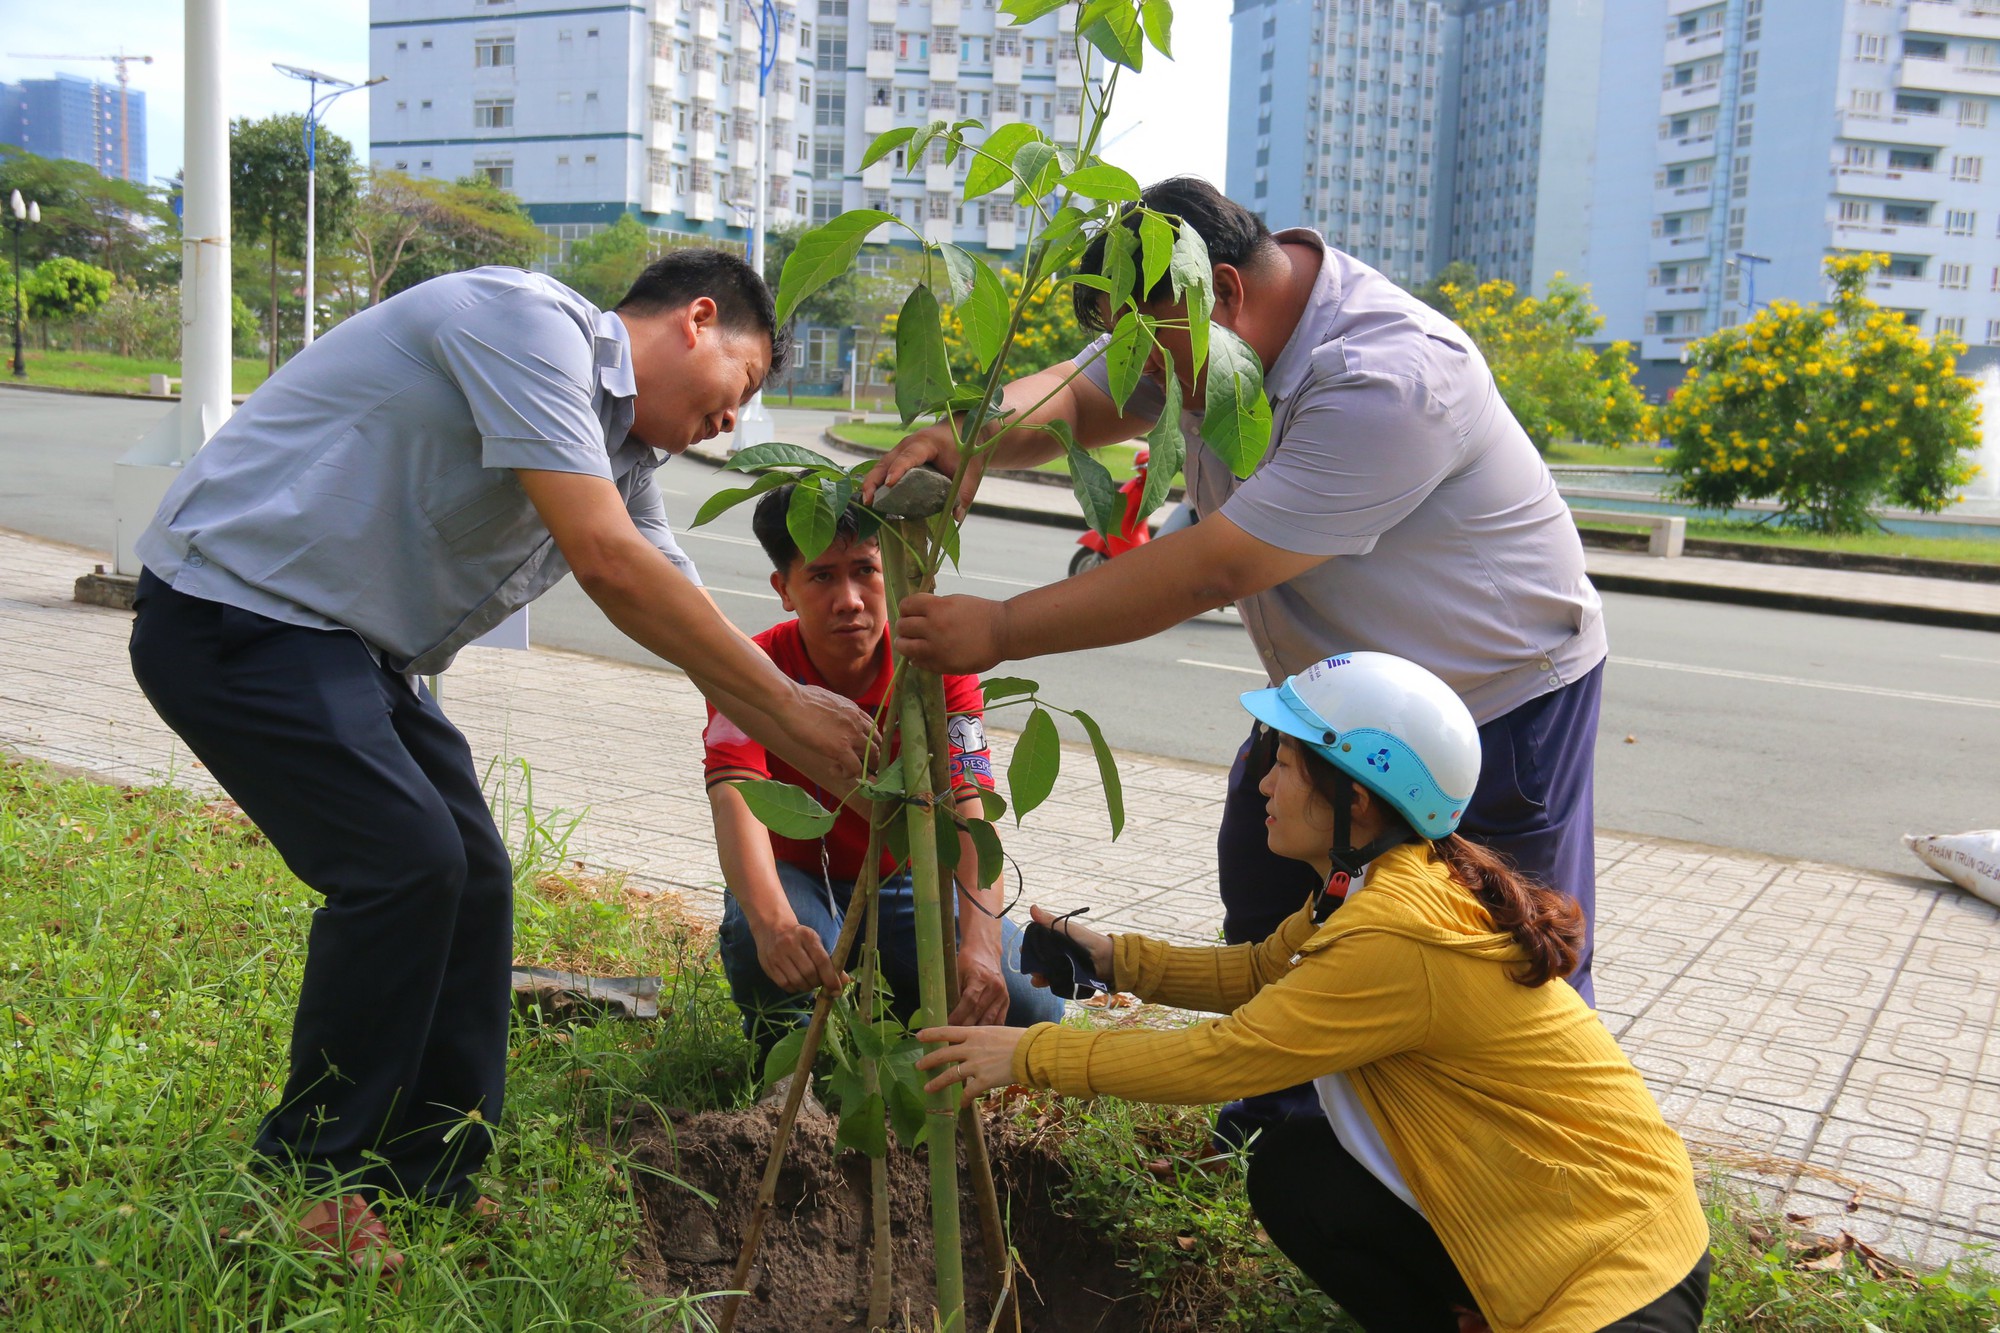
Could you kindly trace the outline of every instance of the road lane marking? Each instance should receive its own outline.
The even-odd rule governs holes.
[[[1614,656],[1610,660],[1614,665],[1655,669],[1757,682],[1902,699],[1911,701],[1943,703],[2000,710],[2000,700],[1966,697],[1817,680],[1797,677]]]
[[[1021,587],[1036,588],[1044,585],[1036,582],[1003,577],[973,574],[954,571],[949,576],[962,579],[995,583]]]
[[[1187,665],[1251,675],[1269,680],[1267,674],[1262,668],[1251,668],[1227,664],[1223,664],[1191,659],[1177,659],[1178,664]]]
[[[1994,665],[2000,665],[2000,659],[1950,654],[1939,654],[1942,659]]]
[[[782,600],[776,595],[771,593],[709,584],[705,586],[712,592],[736,595],[771,601],[778,601]]]
[[[756,546],[761,545],[756,540],[717,533],[690,530],[677,533],[677,536],[694,538],[744,546]]]

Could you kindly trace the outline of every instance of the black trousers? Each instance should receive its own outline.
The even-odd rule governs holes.
[[[1324,1117],[1316,1122],[1296,1118],[1266,1125],[1252,1146],[1247,1189],[1257,1217],[1277,1247],[1369,1333],[1457,1333],[1455,1306],[1474,1311],[1478,1305],[1430,1224],[1345,1151]],[[1687,1277],[1652,1303],[1606,1326],[1602,1333],[1697,1333],[1707,1301],[1709,1258],[1705,1253]],[[1493,1225],[1504,1229],[1508,1220],[1496,1215]]]
[[[484,1162],[501,1112],[510,1010],[512,873],[464,739],[427,694],[377,663],[353,633],[307,629],[177,592],[149,572],[143,573],[130,652],[135,678],[159,714],[260,828],[296,875],[325,899],[313,915],[284,1091],[254,1145],[274,1167],[300,1170],[313,1186],[459,1205],[477,1196],[469,1177]]]

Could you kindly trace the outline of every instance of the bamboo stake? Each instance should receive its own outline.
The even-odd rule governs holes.
[[[932,779],[931,736],[926,720],[923,685],[907,688],[933,674],[905,666],[908,677],[901,701],[901,753],[908,801],[906,808],[920,982],[920,1026],[943,1024],[950,1010],[943,944],[944,901],[935,824],[937,793]],[[939,1328],[945,1333],[962,1333],[964,1316],[962,1237],[959,1212],[956,1121],[960,1092],[955,1085],[940,1093],[927,1094],[929,1126],[927,1135]],[[897,606],[922,581],[921,555],[929,546],[928,522],[921,518],[903,518],[895,523],[901,539],[892,551],[885,542],[884,561],[891,604]]]
[[[871,1331],[887,1327],[893,1290],[893,1264],[888,1164],[887,1153],[870,1159],[871,1208],[873,1229],[870,1263],[871,1278],[866,1328]],[[879,933],[879,892],[867,899],[865,948],[868,969],[864,975],[861,1006],[865,1021],[874,1021],[876,1012],[876,985],[880,966]],[[870,1094],[880,1092],[880,1064],[874,1057],[863,1057],[863,1089]],[[871,858],[879,857],[871,839]]]
[[[834,992],[821,986],[784,1103],[753,1212],[718,1323],[719,1333],[731,1333],[761,1243],[762,1233],[773,1210],[776,1188],[789,1142],[830,1013]],[[879,888],[879,854],[871,821],[870,857],[863,866],[831,959],[836,969],[844,969],[865,913],[855,910],[855,899],[873,903]]]

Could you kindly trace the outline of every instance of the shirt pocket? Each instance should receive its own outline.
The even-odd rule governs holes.
[[[434,530],[452,552],[477,563],[501,552],[533,546],[541,533],[538,515],[511,471],[468,464],[434,477],[423,487],[422,510]]]

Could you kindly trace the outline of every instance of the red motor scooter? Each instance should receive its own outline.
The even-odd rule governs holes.
[[[1125,512],[1118,532],[1108,539],[1093,529],[1087,529],[1078,540],[1079,549],[1068,564],[1068,575],[1075,576],[1100,565],[1112,558],[1150,540],[1152,535],[1146,520],[1148,516],[1140,512],[1149,467],[1149,451],[1141,450],[1134,457],[1135,475],[1119,488],[1126,501]]]

